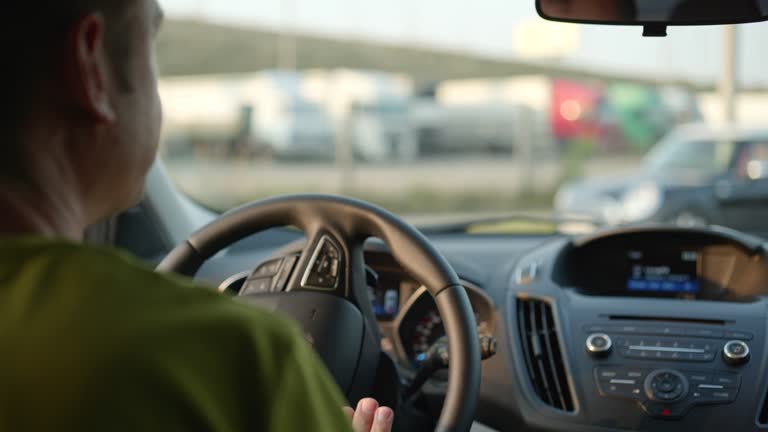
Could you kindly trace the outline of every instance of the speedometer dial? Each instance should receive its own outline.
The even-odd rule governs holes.
[[[442,320],[436,309],[431,309],[419,319],[414,328],[412,337],[411,350],[413,354],[413,360],[417,365],[424,360],[427,352],[438,340],[446,335]],[[475,317],[478,324],[478,333],[481,334],[485,332],[486,323],[481,321],[479,314],[475,311]]]
[[[417,368],[426,359],[426,355],[433,346],[446,336],[445,328],[434,300],[423,287],[414,293],[402,310],[395,322],[397,329],[397,336],[395,340],[395,348],[404,363]],[[495,324],[493,303],[479,288],[467,287],[467,291],[477,324],[478,335],[493,335]]]

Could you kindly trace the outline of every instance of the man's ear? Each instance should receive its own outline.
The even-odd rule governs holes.
[[[91,13],[80,18],[71,29],[67,43],[65,60],[70,77],[67,81],[71,87],[70,91],[79,107],[85,114],[102,123],[113,123],[116,119],[116,114],[110,92],[111,78],[107,55],[104,45],[105,31],[104,17],[98,13]]]

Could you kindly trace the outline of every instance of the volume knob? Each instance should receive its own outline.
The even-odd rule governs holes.
[[[745,342],[738,340],[734,340],[726,343],[723,348],[723,359],[729,364],[735,366],[742,365],[748,362],[750,355],[750,351],[749,347]]]
[[[611,338],[606,334],[600,333],[596,333],[589,336],[586,341],[586,348],[589,353],[594,356],[598,357],[603,356],[607,356],[611,352],[613,345]]]

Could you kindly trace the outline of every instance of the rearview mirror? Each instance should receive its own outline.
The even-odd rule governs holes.
[[[768,20],[768,0],[536,0],[539,16],[545,19],[554,21],[599,24],[624,25],[642,25],[648,28],[664,28],[677,25],[713,25],[755,22]]]

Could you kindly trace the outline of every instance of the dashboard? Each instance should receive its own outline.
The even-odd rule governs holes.
[[[653,226],[606,230],[582,237],[443,234],[429,237],[451,263],[463,281],[478,321],[478,334],[496,337],[499,352],[483,362],[481,392],[476,420],[497,430],[546,431],[639,431],[768,430],[768,356],[764,350],[768,333],[768,250],[763,240],[725,229],[681,228]],[[442,321],[429,294],[398,265],[383,245],[375,240],[366,245],[365,259],[369,269],[370,296],[382,334],[382,346],[404,371],[416,371],[430,346],[444,336]],[[219,262],[235,259],[224,254],[208,262],[200,274],[207,279],[221,281],[232,275]],[[229,278],[220,289],[237,291],[244,276]],[[236,259],[241,263],[254,255],[240,247]],[[299,242],[275,253],[279,257],[301,248]],[[439,384],[430,389],[439,393]]]

